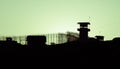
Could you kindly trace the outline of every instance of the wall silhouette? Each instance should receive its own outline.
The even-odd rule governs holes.
[[[78,58],[80,58],[84,60],[91,59],[90,62],[104,62],[109,63],[110,61],[114,62],[114,63],[119,61],[120,60],[116,58],[119,58],[120,54],[120,38],[114,38],[113,40],[105,41],[104,40],[104,36],[88,37],[88,31],[90,31],[91,30],[86,27],[91,23],[87,22],[80,22],[79,25],[80,23],[80,28],[77,30],[81,33],[78,34],[80,34],[78,39],[74,41],[70,42],[68,42],[60,44],[56,44],[52,43],[52,45],[47,45],[46,42],[46,37],[44,36],[36,35],[38,36],[34,35],[31,35],[27,36],[26,41],[27,39],[27,45],[23,45],[13,40],[12,39],[11,37],[7,37],[6,40],[1,40],[0,43],[0,55],[3,56],[7,54],[7,55],[12,56],[10,55],[23,56],[70,56],[68,57],[73,56],[77,56],[75,57],[82,56]],[[89,63],[87,60],[86,63]],[[83,61],[82,63],[84,63]]]

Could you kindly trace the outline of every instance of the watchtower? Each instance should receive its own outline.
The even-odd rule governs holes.
[[[88,25],[90,25],[90,23],[88,22],[78,22],[78,23],[80,26],[81,27],[77,29],[79,32],[79,37],[81,41],[87,41],[88,39],[88,33],[90,30],[89,28],[88,30]]]

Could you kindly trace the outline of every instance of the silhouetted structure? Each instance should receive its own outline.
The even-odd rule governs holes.
[[[81,33],[79,33],[80,35],[79,36],[81,41],[87,41],[88,39],[88,33],[90,30],[89,28],[88,30],[88,25],[91,23],[88,22],[81,22],[77,23],[80,24],[80,28],[77,30]]]
[[[67,42],[70,42],[75,41],[79,39],[79,34],[77,33],[71,32],[67,32]]]
[[[51,39],[49,39],[54,41],[56,39],[59,41],[57,42],[61,42],[61,44],[55,44],[55,42],[51,43],[51,45],[46,45],[46,41],[47,41],[46,37],[47,36],[35,35],[31,35],[27,36],[27,45],[22,45],[13,40],[11,37],[7,37],[6,40],[1,40],[0,43],[0,56],[1,54],[4,55],[4,54],[11,55],[24,56],[28,55],[26,56],[66,56],[70,57],[73,56],[77,57],[80,56],[79,59],[80,61],[81,59],[81,63],[88,63],[88,58],[90,62],[99,63],[99,62],[110,63],[110,61],[114,63],[120,61],[118,56],[120,56],[120,37],[117,37],[112,40],[110,40],[104,41],[104,36],[88,37],[88,31],[89,33],[90,29],[88,29],[89,22],[80,22],[77,24],[80,24],[80,28],[78,29],[79,33],[79,37],[73,36],[75,35],[67,34],[60,34],[56,36],[56,35],[49,36],[49,34],[47,37],[53,38]],[[66,39],[69,39],[67,43]],[[66,41],[66,43],[64,43],[62,42]],[[54,37],[55,39],[53,39]]]
[[[104,41],[104,36],[96,36],[96,39],[100,41]]]
[[[46,37],[44,36],[27,36],[27,45],[33,48],[35,47],[39,47],[42,46],[40,47],[45,46],[46,42]]]

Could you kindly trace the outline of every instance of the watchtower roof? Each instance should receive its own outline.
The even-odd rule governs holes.
[[[81,25],[79,26],[86,27],[91,24],[88,22],[79,22],[77,23]]]

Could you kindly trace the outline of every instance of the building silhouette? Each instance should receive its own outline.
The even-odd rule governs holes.
[[[27,37],[27,45],[32,48],[38,47],[36,48],[38,48],[42,46],[45,46],[46,42],[46,37],[44,36],[34,36],[30,35],[28,36]]]
[[[70,57],[74,56],[75,57],[79,57],[80,62],[81,64],[84,63],[88,64],[89,62],[100,63],[100,62],[104,63],[108,63],[113,64],[117,62],[120,62],[119,55],[120,57],[120,37],[116,37],[112,39],[114,40],[109,40],[105,41],[104,38],[104,36],[98,35],[94,37],[88,37],[88,33],[90,30],[87,26],[91,24],[88,22],[78,22],[78,23],[80,26],[80,28],[78,28],[79,34],[71,32],[69,32],[66,34],[62,33],[49,35],[30,35],[26,37],[26,40],[24,37],[24,40],[26,44],[21,44],[16,41],[11,37],[6,37],[6,40],[4,37],[4,40],[0,40],[0,55],[2,56],[6,54],[10,56],[10,55],[23,56],[65,56]],[[51,45],[48,45],[47,42],[51,43]],[[22,41],[22,39],[19,40]]]
[[[88,33],[90,30],[89,28],[88,30],[88,25],[91,23],[88,22],[80,22],[78,23],[80,26],[79,30],[78,28],[80,40],[83,41],[87,41],[88,39]]]

